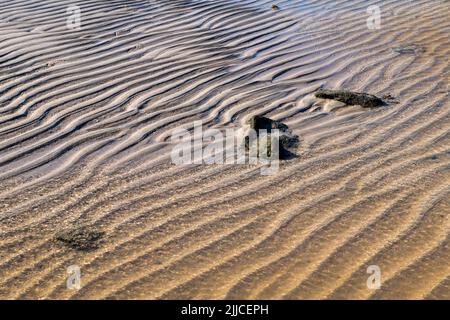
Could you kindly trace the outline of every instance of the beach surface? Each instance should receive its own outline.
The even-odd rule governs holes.
[[[0,299],[450,299],[450,18],[450,2],[435,0],[341,1],[191,0],[128,1],[0,0]],[[293,158],[281,161],[277,173],[262,176],[259,164],[174,165],[171,160],[171,132],[179,127],[191,130],[197,120],[206,128],[226,129],[240,127],[257,114],[285,123],[300,139]],[[348,90],[373,94],[387,101],[386,105],[371,109],[314,96],[318,89]],[[81,273],[81,289],[68,287],[68,267],[77,266]],[[375,265],[381,273],[381,288],[372,288],[367,282]],[[379,25],[369,24],[370,16],[380,10]],[[83,230],[76,239],[66,230]]]

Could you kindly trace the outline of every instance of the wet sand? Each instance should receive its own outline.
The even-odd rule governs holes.
[[[80,31],[67,29],[67,8],[73,1],[2,0],[0,12],[0,299],[450,299],[450,101],[449,97],[450,11],[449,1],[326,1],[278,1],[279,10],[272,10],[273,1],[255,0],[223,1],[142,1],[82,1]],[[190,129],[201,119],[205,128],[237,128],[256,114],[284,122],[300,139],[296,157],[282,162],[276,175],[263,176],[258,165],[202,165],[180,166],[171,164],[171,131],[181,126]],[[314,97],[319,88],[367,92],[391,101],[381,108],[365,108]],[[102,234],[95,248],[80,251],[55,238],[59,232],[81,225]],[[81,290],[66,289],[67,268],[73,264],[81,268]],[[366,22],[368,5],[381,5],[381,29],[370,30]],[[377,291],[367,288],[367,267],[380,266],[382,285]]]

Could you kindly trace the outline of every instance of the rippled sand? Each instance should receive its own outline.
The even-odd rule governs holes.
[[[0,0],[0,299],[99,299],[103,298],[150,299],[326,299],[450,299],[450,64],[450,1],[428,0],[352,1],[280,1],[250,0],[208,1],[156,0],[112,1],[88,0],[81,2],[81,31],[66,28],[67,8],[74,1],[54,0]],[[211,165],[177,166],[170,163],[172,129],[182,126],[191,129],[195,120],[202,120],[205,127],[226,128],[240,126],[256,113],[284,122],[301,138],[296,158],[282,162],[278,174],[263,176],[258,165]],[[320,87],[366,92],[391,97],[394,102],[383,108],[367,109],[316,98],[313,93]],[[96,250],[78,251],[54,239],[57,233],[81,224],[105,233]],[[70,264],[81,267],[81,290],[70,290],[66,288],[67,268]],[[381,5],[381,29],[371,31],[366,25],[368,5]],[[367,267],[380,266],[382,285],[378,291],[367,288]],[[275,1],[281,10],[271,9]]]

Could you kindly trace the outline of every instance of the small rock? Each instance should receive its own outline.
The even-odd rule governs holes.
[[[274,129],[279,130],[279,155],[282,160],[288,159],[296,155],[287,149],[297,148],[299,145],[299,138],[297,135],[293,135],[291,131],[288,126],[281,122],[273,120],[269,118],[261,116],[255,116],[250,118],[248,122],[250,129],[255,130],[259,140],[259,130],[266,130],[268,135],[267,134],[268,143],[267,141],[268,156],[270,157],[270,153],[272,140],[270,135]],[[249,136],[245,134],[245,144],[246,150],[250,150],[249,143]]]
[[[281,131],[286,131],[288,130],[288,126],[280,122],[272,120],[272,119],[265,117],[256,115],[249,119],[247,123],[249,124],[251,129],[257,130],[267,130],[269,134],[270,133],[272,129],[277,129]]]
[[[274,4],[272,6],[272,10],[277,11],[281,10],[280,9],[279,6],[278,6]]]
[[[359,105],[365,108],[371,108],[378,107],[386,105],[386,102],[380,98],[371,94],[355,92],[340,90],[332,90],[320,89],[314,94],[317,98],[337,100],[336,101],[342,102],[348,105]]]
[[[74,249],[82,251],[86,251],[90,250],[97,249],[99,240],[104,236],[104,232],[99,231],[90,229],[86,227],[77,227],[71,229],[60,232],[56,234],[55,239]]]

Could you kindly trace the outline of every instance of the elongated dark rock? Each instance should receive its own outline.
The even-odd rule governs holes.
[[[374,95],[363,93],[340,90],[331,90],[326,89],[322,90],[318,90],[315,94],[317,98],[337,100],[336,101],[342,102],[348,105],[359,105],[365,108],[373,108],[382,106],[386,105],[385,101],[378,97]]]

